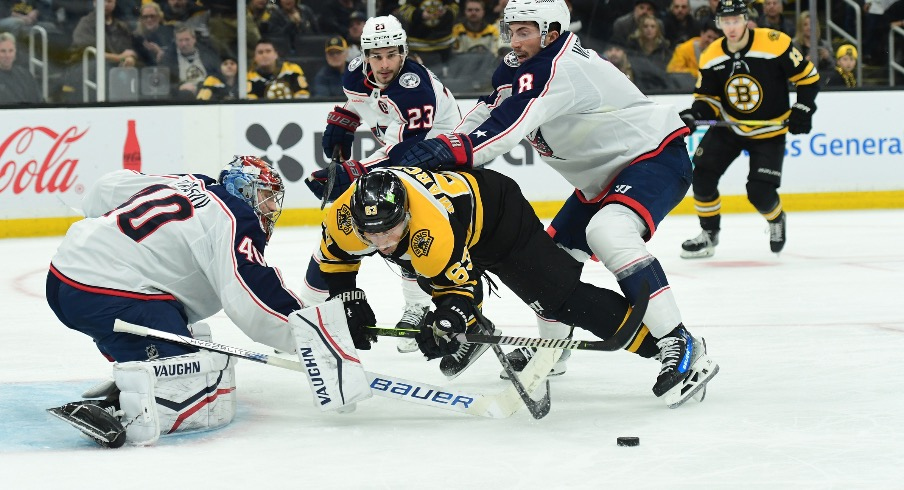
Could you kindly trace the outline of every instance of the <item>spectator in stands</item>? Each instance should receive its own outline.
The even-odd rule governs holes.
[[[15,35],[3,31],[0,35],[0,105],[27,104],[40,104],[44,101],[37,82],[28,70],[14,64],[17,52]]]
[[[419,55],[423,62],[435,72],[441,71],[441,66],[448,62],[454,41],[452,34],[452,30],[459,12],[459,6],[457,0],[400,0],[399,7],[400,20],[404,23],[408,37],[409,50]]]
[[[495,54],[499,41],[499,31],[496,24],[489,24],[485,19],[485,8],[483,0],[464,0],[464,17],[463,21],[454,25],[452,31],[454,41],[453,52],[462,53],[476,50]]]
[[[667,73],[641,57],[632,57],[621,47],[616,44],[612,44],[604,51],[603,56],[606,59],[621,71],[642,91],[646,92],[652,90],[664,90],[672,87],[668,80]]]
[[[643,15],[638,20],[638,28],[629,37],[627,45],[624,47],[631,53],[635,59],[639,56],[648,60],[656,66],[665,71],[671,57],[671,48],[668,41],[665,39],[660,22],[652,15]]]
[[[699,74],[699,62],[700,54],[714,41],[722,35],[711,20],[710,20],[705,22],[699,33],[699,36],[692,38],[676,47],[667,68],[667,73],[688,73],[695,82]]]
[[[206,79],[208,75],[216,73],[220,58],[206,45],[198,43],[195,31],[190,25],[180,25],[174,29],[175,49],[167,51],[160,65],[169,68],[172,91],[177,99],[196,98],[199,85]]]
[[[211,101],[223,101],[236,100],[239,98],[238,87],[238,66],[236,58],[228,56],[221,61],[220,66],[219,73],[209,75],[202,84],[198,92],[197,99]]]
[[[349,16],[348,31],[345,37],[349,48],[346,57],[346,61],[350,62],[355,58],[362,54],[360,43],[360,41],[367,18],[366,14],[360,11],[355,11]]]
[[[693,7],[693,14],[698,23],[703,23],[708,20],[715,22],[715,13],[718,6],[719,0],[707,0],[704,5],[698,5],[697,7]],[[754,18],[758,18],[758,15],[753,17]]]
[[[269,0],[248,0],[246,4],[249,17],[250,20],[253,21],[262,35],[269,35],[268,30],[268,26],[271,15],[272,5]]]
[[[105,26],[105,52],[104,57],[107,62],[114,66],[127,67],[135,67],[138,63],[138,55],[135,49],[135,42],[130,29],[126,23],[113,17],[113,12],[116,5],[116,0],[104,0]],[[83,48],[96,45],[96,11],[92,11],[80,19],[73,33],[73,46],[77,48]]]
[[[809,11],[801,11],[796,24],[796,34],[792,39],[807,61],[812,61],[810,54],[810,40],[811,18]],[[814,64],[820,73],[833,71],[835,63],[832,54],[831,47],[826,40],[821,38],[820,28],[818,22],[812,25],[816,32],[818,61]]]
[[[319,28],[314,13],[308,6],[300,4],[295,0],[278,0],[277,5],[271,12],[268,31],[266,37],[274,43],[278,52],[286,56],[298,56],[312,54],[299,52],[299,40],[304,36],[319,34]]]
[[[793,38],[796,32],[794,23],[783,15],[783,7],[782,0],[763,0],[763,14],[761,15],[757,24],[760,27],[769,28],[783,32]]]
[[[672,0],[668,10],[663,21],[664,33],[665,37],[672,46],[676,46],[694,37],[698,36],[700,29],[700,25],[691,14],[689,0]]]
[[[0,32],[8,32],[19,38],[25,38],[32,26],[40,26],[47,30],[49,35],[60,32],[54,22],[55,14],[49,2],[41,0],[1,0],[0,5]]]
[[[168,25],[163,24],[163,13],[160,5],[152,1],[142,5],[140,9],[140,14],[136,29],[133,34],[136,42],[141,44],[149,55],[149,59],[145,63],[151,65],[156,65],[161,62],[165,54],[166,50],[173,42],[173,27]]]
[[[819,76],[826,76],[825,86],[852,88],[857,86],[857,81],[855,72],[858,55],[857,49],[852,44],[844,44],[838,48],[835,54],[836,62],[836,66],[832,71],[824,74],[822,72]]]
[[[367,8],[362,0],[324,0],[325,4],[320,4],[320,30],[322,34],[333,35],[344,35],[349,31],[350,17],[356,11],[363,11]]]
[[[313,96],[324,97],[339,97],[344,95],[342,80],[347,64],[346,59],[346,55],[348,48],[347,42],[340,36],[334,36],[327,40],[325,47],[325,54],[327,65],[321,68],[315,76],[311,92]]]
[[[305,76],[300,66],[294,63],[286,61],[281,61],[275,47],[271,41],[262,38],[256,45],[254,51],[254,65],[248,74],[247,92],[249,99],[279,99],[308,98],[310,94]]]
[[[194,0],[166,0],[166,2],[160,5],[164,16],[164,24],[169,25],[174,27],[179,24],[192,26],[196,30],[196,34],[203,36],[209,36],[207,21],[207,12],[196,4]]]
[[[207,24],[209,30],[210,42],[220,57],[233,56],[237,53],[238,26],[237,13],[237,2],[233,0],[197,0],[209,13]],[[246,10],[246,39],[247,49],[251,50],[261,38],[260,31],[249,13]]]
[[[886,19],[885,12],[900,0],[867,0],[863,5],[864,14],[863,19],[863,62],[870,65],[886,65],[888,61],[888,35],[891,19]]]
[[[642,16],[647,15],[656,16],[656,7],[652,0],[635,0],[633,10],[616,19],[614,24],[611,38],[612,42],[622,45],[626,45],[630,35],[636,31],[640,25],[639,21]]]

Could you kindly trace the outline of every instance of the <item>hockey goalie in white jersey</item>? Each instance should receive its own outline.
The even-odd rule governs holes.
[[[229,423],[235,414],[234,357],[112,330],[116,319],[184,336],[210,340],[210,329],[200,321],[221,310],[253,340],[290,353],[303,346],[342,353],[343,397],[336,405],[346,405],[371,395],[354,346],[363,344],[343,326],[330,334],[338,343],[324,347],[295,312],[304,306],[285,285],[280,271],[264,262],[264,251],[281,211],[284,192],[281,176],[267,163],[256,157],[243,156],[230,161],[216,180],[203,175],[149,175],[123,170],[104,175],[86,194],[82,206],[87,218],[72,225],[51,262],[46,291],[48,303],[63,325],[91,336],[100,351],[113,364],[113,380],[86,392],[85,398],[107,396],[103,399],[74,402],[49,411],[109,448],[125,443],[152,444],[163,434],[220,427]],[[345,387],[350,377],[356,381]]]
[[[620,71],[593,51],[582,47],[576,35],[563,30],[570,25],[570,14],[564,0],[510,0],[505,8],[499,32],[509,38],[513,49],[493,75],[494,92],[477,103],[454,133],[422,141],[409,150],[399,164],[434,169],[466,168],[485,165],[526,138],[546,162],[576,188],[548,229],[556,242],[580,261],[596,255],[615,276],[626,297],[634,304],[642,283],[650,283],[650,298],[644,328],[628,350],[661,361],[661,370],[652,391],[674,409],[693,396],[700,400],[705,393],[705,385],[719,368],[706,354],[704,341],[687,332],[661,264],[645,247],[661,220],[684,198],[691,183],[691,164],[683,137],[689,132],[673,107],[660,105],[645,97]],[[564,337],[570,332],[551,318],[539,318],[542,337]],[[513,356],[528,357],[529,351],[516,351]]]

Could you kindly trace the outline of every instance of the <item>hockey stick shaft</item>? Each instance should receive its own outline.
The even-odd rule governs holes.
[[[338,144],[334,146],[332,157],[330,162],[328,165],[328,177],[325,186],[320,208],[322,210],[324,209],[327,202],[328,202],[336,181],[336,173],[338,164],[341,157],[341,145]]]
[[[787,124],[787,121],[781,120],[742,120],[738,121],[716,120],[698,120],[694,122],[698,126],[713,126],[720,127],[743,126],[783,126]]]
[[[395,399],[426,406],[477,416],[492,418],[506,418],[515,413],[520,407],[520,400],[512,387],[497,394],[488,395],[464,392],[449,387],[440,387],[372,372],[366,371],[369,383],[373,393],[378,396]],[[159,339],[181,345],[190,345],[195,347],[290,370],[304,372],[305,368],[300,362],[281,358],[231,346],[197,339],[137,325],[117,319],[114,323],[114,331]]]

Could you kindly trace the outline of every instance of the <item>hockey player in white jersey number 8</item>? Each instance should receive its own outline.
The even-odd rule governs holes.
[[[344,376],[340,382],[331,369],[324,369],[322,380],[330,393],[344,391],[341,401],[326,405],[315,402],[322,410],[339,408],[371,395],[353,344],[369,347],[361,338],[352,339],[345,325],[320,327],[338,342],[332,352],[317,339],[318,333],[295,313],[304,305],[284,285],[279,271],[265,264],[264,251],[281,211],[284,190],[281,176],[268,164],[257,157],[243,156],[230,161],[216,180],[203,175],[146,175],[124,169],[102,176],[86,193],[82,205],[87,218],[72,225],[51,262],[46,284],[47,303],[65,326],[90,336],[102,354],[113,363],[113,379],[85,392],[84,398],[106,397],[70,403],[48,410],[107,447],[119,447],[127,441],[140,445],[153,444],[162,434],[218,428],[231,422],[235,414],[234,359],[226,355],[112,330],[116,319],[183,336],[210,341],[210,328],[200,321],[224,309],[229,318],[253,340],[287,352],[305,351],[307,364],[323,359],[334,364],[335,350],[343,352],[338,368]]]
[[[350,62],[343,78],[343,87],[348,100],[344,106],[336,108],[329,114],[322,141],[324,153],[331,158],[337,145],[341,150],[341,163],[336,174],[336,181],[328,200],[332,201],[350,186],[351,181],[375,168],[395,165],[404,152],[415,143],[453,130],[462,120],[455,98],[427,68],[407,58],[408,50],[407,35],[400,22],[393,15],[367,19],[361,37],[362,55]],[[405,311],[396,328],[417,329],[422,325],[432,300],[417,287],[415,274],[402,268]],[[326,299],[328,286],[320,274],[319,265],[312,256],[306,275],[306,287],[301,296],[309,305]],[[381,146],[371,155],[359,161],[350,159],[356,130],[363,123],[369,125]],[[323,198],[328,172],[325,168],[314,172],[305,182],[318,198]],[[413,352],[418,348],[413,339],[398,340],[398,351]]]
[[[691,164],[683,137],[689,132],[675,110],[647,99],[621,72],[594,52],[583,48],[575,34],[564,31],[571,19],[565,0],[510,0],[505,8],[500,30],[510,41],[513,49],[493,75],[494,93],[480,99],[455,132],[417,143],[402,159],[401,165],[433,169],[468,168],[485,165],[527,138],[545,161],[576,188],[552,222],[549,231],[555,241],[582,262],[594,254],[613,273],[626,297],[633,304],[643,282],[650,284],[650,299],[644,327],[629,349],[642,356],[661,360],[661,370],[652,391],[673,409],[694,395],[701,400],[707,383],[719,368],[706,354],[704,340],[692,336],[684,326],[667,278],[658,260],[649,253],[645,245],[663,218],[682,200],[691,184]],[[538,311],[543,336],[562,337],[569,333],[564,327],[557,335],[548,332],[557,326],[543,311]]]

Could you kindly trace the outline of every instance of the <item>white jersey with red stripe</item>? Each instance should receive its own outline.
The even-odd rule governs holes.
[[[303,307],[302,303],[286,286],[278,269],[268,266],[264,259],[266,236],[259,219],[248,204],[229,193],[213,179],[202,175],[146,175],[122,169],[103,176],[85,196],[83,206],[87,218],[72,225],[51,263],[61,280],[74,287],[96,293],[140,299],[165,299],[168,294],[183,305],[190,324],[204,319],[223,309],[232,321],[255,341],[289,352],[295,349],[296,343],[287,319],[290,313]]]
[[[374,135],[382,146],[371,155],[360,162],[367,167],[378,167],[391,165],[393,161],[398,161],[412,145],[422,140],[452,131],[461,121],[461,113],[454,97],[435,75],[422,65],[411,60],[405,60],[398,76],[383,89],[376,87],[363,74],[361,67],[363,55],[350,62],[343,78],[344,91],[348,99],[345,108],[359,115],[363,123],[369,125]]]
[[[594,51],[582,47],[576,35],[565,34],[520,65],[512,52],[507,56],[493,75],[494,92],[486,97],[482,97],[455,131],[468,134],[473,146],[473,162],[475,166],[483,165],[516,146],[523,139],[527,139],[547,163],[590,200],[603,194],[616,175],[631,163],[655,152],[676,137],[688,132],[674,107],[655,103],[640,92],[626,76]]]

